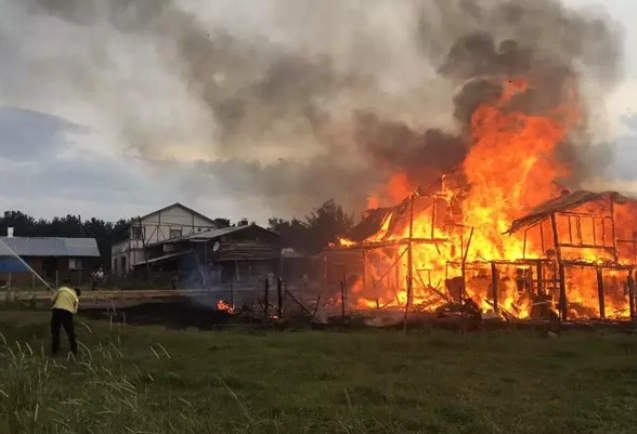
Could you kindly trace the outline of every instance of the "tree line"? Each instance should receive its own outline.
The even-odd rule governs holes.
[[[104,266],[110,269],[111,259],[111,246],[117,242],[127,238],[129,225],[134,219],[121,219],[116,222],[109,222],[101,219],[93,218],[84,221],[78,216],[69,214],[63,217],[55,217],[51,219],[37,219],[19,211],[11,210],[5,211],[0,220],[0,236],[6,235],[8,227],[13,227],[15,236],[22,237],[55,237],[76,238],[87,237],[96,239]],[[281,235],[283,246],[292,247],[302,252],[310,254],[319,252],[330,243],[336,241],[337,237],[348,231],[354,223],[354,219],[352,215],[346,213],[343,208],[332,200],[328,200],[302,219],[295,218],[288,220],[276,217],[269,219],[268,228]],[[224,218],[215,218],[214,222],[223,227],[232,226],[231,220]]]

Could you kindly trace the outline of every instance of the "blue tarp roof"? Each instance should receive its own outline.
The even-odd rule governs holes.
[[[24,257],[100,257],[100,253],[95,238],[69,238],[47,237],[0,237],[0,257],[5,257],[17,255]]]
[[[0,259],[0,273],[24,273],[30,271],[28,267],[22,262],[18,258],[12,257],[4,257]]]

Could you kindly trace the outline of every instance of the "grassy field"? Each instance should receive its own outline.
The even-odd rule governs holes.
[[[637,338],[599,333],[566,333],[557,338],[543,338],[534,332],[464,334],[429,330],[404,337],[400,332],[376,331],[349,333],[323,332],[272,333],[173,331],[155,327],[136,327],[104,322],[85,322],[77,327],[82,346],[79,361],[48,357],[48,312],[0,310],[0,433],[30,433],[330,433],[633,433],[637,424]]]

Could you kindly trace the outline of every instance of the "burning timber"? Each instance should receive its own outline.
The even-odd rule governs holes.
[[[484,226],[467,226],[459,209],[464,197],[447,188],[443,178],[442,183],[416,191],[396,207],[370,210],[359,224],[323,254],[326,287],[342,281],[348,296],[340,296],[343,302],[356,309],[404,308],[406,318],[408,312],[460,313],[467,315],[488,315],[511,320],[635,320],[635,284],[637,265],[637,202],[615,192],[563,191],[559,196],[539,204],[525,215],[511,221],[507,230],[496,232],[490,227],[485,234]]]

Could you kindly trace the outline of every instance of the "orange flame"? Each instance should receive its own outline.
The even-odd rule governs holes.
[[[220,311],[224,311],[229,313],[233,313],[234,311],[234,306],[229,305],[227,304],[222,300],[218,300],[217,303],[217,309]]]
[[[542,265],[532,266],[528,264],[499,266],[496,289],[499,306],[508,313],[519,318],[529,318],[534,307],[545,303],[530,296],[528,289],[542,277],[542,285],[555,301],[556,265],[546,259],[553,258],[551,228],[545,224],[513,235],[503,235],[513,221],[549,199],[559,196],[560,190],[553,180],[569,174],[569,167],[555,158],[556,151],[582,119],[575,89],[566,89],[559,105],[543,112],[530,114],[515,109],[512,104],[515,98],[533,87],[531,81],[518,79],[503,81],[503,90],[497,101],[479,106],[472,116],[469,130],[472,146],[462,168],[470,188],[460,201],[460,211],[450,212],[450,202],[459,193],[443,185],[443,191],[426,198],[428,206],[414,209],[413,239],[430,241],[413,243],[413,303],[430,310],[449,302],[451,289],[445,284],[455,277],[466,281],[465,292],[485,311],[493,311],[493,282],[487,262],[499,260],[543,259]],[[608,242],[612,237],[605,218],[599,217],[586,224],[578,221],[576,231],[570,222],[558,219],[558,233],[577,233],[582,246],[607,243],[600,249],[578,248],[576,259],[594,266],[583,270],[573,270],[566,276],[570,306],[581,306],[578,311],[570,311],[573,316],[586,316],[597,307],[597,281],[595,264],[614,259],[608,254]],[[359,281],[354,287],[353,295],[359,307],[366,308],[388,305],[402,306],[406,301],[407,256],[405,247],[394,255],[381,252],[369,252],[366,289]],[[409,224],[398,224],[408,210],[402,210],[402,217],[397,210],[386,217],[377,233],[368,238],[365,243],[409,239]],[[628,311],[626,296],[619,289],[618,270],[601,276],[611,289],[605,301],[607,317],[627,317]],[[413,190],[405,174],[396,174],[379,194],[370,198],[369,203],[378,206],[378,197],[391,197],[398,201],[410,196]],[[468,263],[483,263],[482,267],[468,267],[464,276],[460,276],[460,264],[465,258]],[[340,246],[351,246],[357,243],[340,238]],[[569,249],[564,247],[564,254],[569,255]]]

